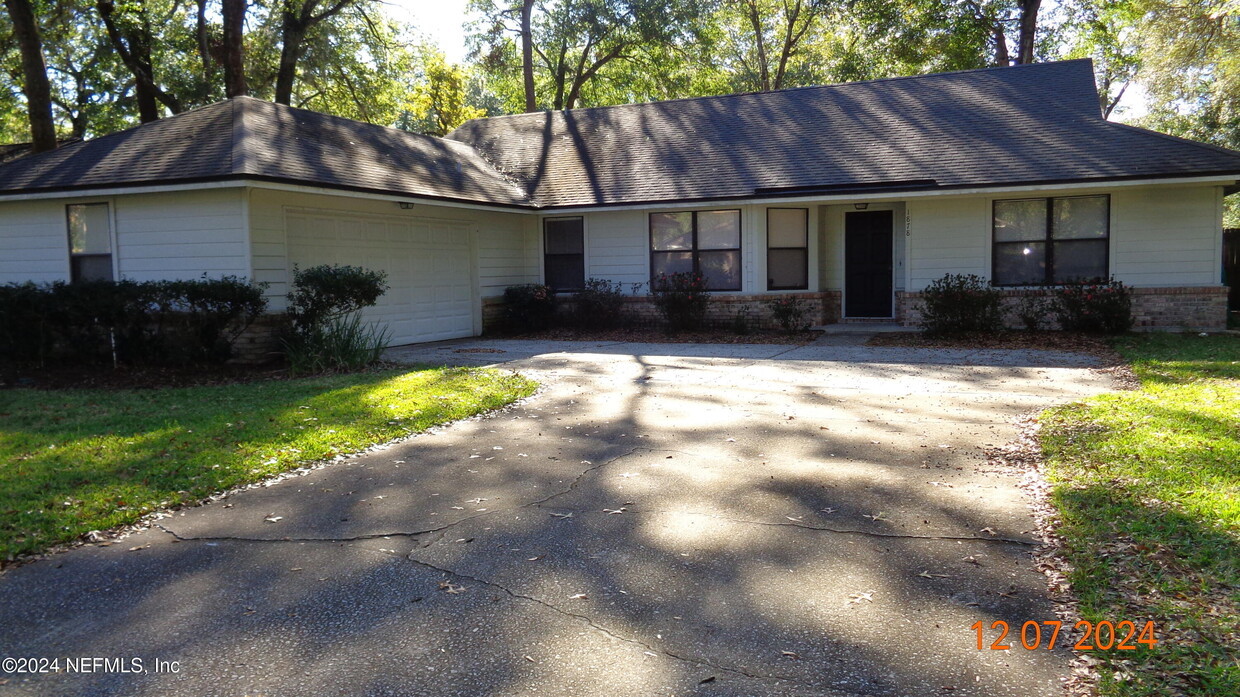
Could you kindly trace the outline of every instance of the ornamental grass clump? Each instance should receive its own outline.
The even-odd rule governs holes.
[[[670,332],[692,331],[700,329],[704,326],[710,298],[705,277],[699,272],[680,272],[671,274],[660,273],[650,284],[655,306],[663,316]]]
[[[1002,307],[1002,292],[990,285],[985,279],[973,274],[948,274],[931,283],[922,293],[923,304],[921,326],[928,335],[946,335],[976,332],[995,332],[1003,330]]]

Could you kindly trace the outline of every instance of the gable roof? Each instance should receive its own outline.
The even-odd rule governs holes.
[[[241,96],[88,141],[75,143],[46,153],[21,158],[0,167],[0,195],[6,192],[52,191],[247,178],[449,200],[478,201],[496,205],[519,206],[529,203],[523,193],[481,158],[470,146],[454,141],[415,134]]]
[[[804,194],[950,189],[1215,175],[1240,176],[1240,153],[1103,120],[1089,60],[1077,60],[754,93],[497,117],[470,121],[445,138],[424,136],[244,97],[232,99],[113,134],[0,164],[0,195],[243,179],[281,182],[497,206],[532,209],[758,198]]]
[[[448,137],[471,144],[543,207],[645,203],[736,198],[814,192],[841,193],[853,190],[961,188],[1240,172],[1240,153],[1107,122],[1102,118],[1090,60],[1067,61],[717,97],[498,117],[469,121]]]

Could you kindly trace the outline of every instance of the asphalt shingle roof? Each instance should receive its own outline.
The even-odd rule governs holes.
[[[469,145],[298,109],[246,97],[221,102],[102,137],[16,160],[0,167],[0,192],[83,189],[104,186],[156,184],[239,178],[249,178],[444,199],[485,202],[500,205],[527,205],[523,192],[501,176]]]
[[[1240,172],[1240,153],[1107,122],[1102,118],[1089,60],[1069,61],[737,95],[471,120],[448,137],[473,145],[499,169],[522,185],[534,200],[546,207],[730,198],[806,190],[960,187]]]
[[[818,192],[953,188],[1205,175],[1240,175],[1240,153],[1105,121],[1101,116],[1090,61],[1079,60],[756,93],[497,117],[470,121],[442,140],[247,98],[232,99],[103,137],[0,164],[0,194],[246,178],[516,207],[545,208],[761,197]]]

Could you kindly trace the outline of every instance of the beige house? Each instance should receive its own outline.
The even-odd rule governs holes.
[[[913,321],[918,291],[946,273],[975,273],[1012,292],[1074,280],[1113,277],[1135,287],[1139,326],[1220,328],[1225,324],[1226,290],[1220,283],[1222,201],[1240,182],[1240,153],[1108,122],[1101,117],[1089,61],[1069,61],[753,94],[499,117],[469,122],[445,139],[420,136],[245,98],[233,99],[104,137],[0,164],[0,283],[105,278],[156,279],[232,275],[269,282],[273,309],[280,309],[291,268],[322,263],[355,264],[388,272],[391,289],[369,316],[387,323],[397,344],[479,335],[507,285],[542,282],[569,293],[591,276],[638,286],[661,272],[701,270],[715,292],[718,313],[784,293],[806,298],[821,323],[879,319]]]

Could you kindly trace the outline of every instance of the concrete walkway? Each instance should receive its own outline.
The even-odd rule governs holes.
[[[520,406],[163,519],[162,526],[109,547],[86,547],[13,570],[0,579],[0,653],[4,656],[141,658],[149,673],[1,674],[0,695],[1056,695],[1070,657],[1067,651],[977,651],[973,622],[1053,620],[1044,580],[1029,561],[1032,522],[1013,474],[985,466],[980,449],[1011,440],[1015,415],[1111,388],[1087,356],[1051,352],[919,350],[822,345],[800,347],[542,343],[476,340],[394,349],[390,356],[408,362],[498,364],[540,379],[545,388]],[[176,661],[179,672],[153,673],[156,660]]]

